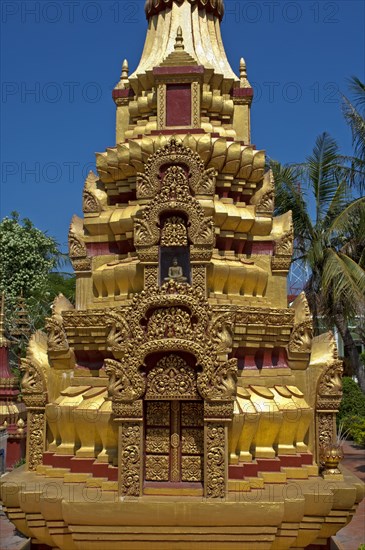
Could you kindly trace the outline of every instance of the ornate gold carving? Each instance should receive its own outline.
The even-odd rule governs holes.
[[[218,139],[207,134],[199,135],[194,135],[187,133],[183,139],[174,136],[175,141],[182,144],[193,152],[199,152],[206,168],[219,168],[220,172],[228,173],[235,179],[251,183],[250,187],[254,190],[262,180],[264,174],[265,158],[265,151],[255,150],[252,145],[246,146],[240,146],[228,137],[222,137]],[[97,167],[100,178],[111,189],[118,189],[128,178],[137,176],[137,172],[141,170],[141,158],[146,159],[156,154],[161,147],[165,147],[167,138],[163,135],[154,137],[146,136],[139,141],[133,139],[133,147],[128,143],[120,144],[114,148],[110,148],[104,153],[97,154]],[[230,106],[231,100],[221,102],[225,108]],[[167,165],[176,161],[169,160],[161,163]],[[179,83],[183,80],[179,76]],[[157,169],[156,174],[160,174]]]
[[[294,326],[290,339],[288,346],[288,350],[293,353],[309,353],[311,349],[311,342],[313,334],[313,330],[312,321],[309,320]]]
[[[342,397],[342,384],[343,362],[335,358],[331,364],[327,365],[319,379],[317,389],[317,403],[316,405],[317,411],[322,410],[329,410],[338,411]]]
[[[27,421],[28,433],[27,452],[28,450],[27,463],[28,469],[32,471],[36,470],[38,465],[42,464],[44,448],[45,426],[45,418],[44,411],[28,411]]]
[[[192,286],[204,296],[206,295],[206,267],[203,265],[193,265],[192,268]]]
[[[341,401],[342,393],[342,381],[341,381],[343,370],[343,362],[337,359],[334,363],[328,366],[320,378],[318,386],[318,392],[319,396],[326,396],[337,397]]]
[[[223,424],[215,423],[207,423],[205,429],[205,436],[206,442],[205,446],[206,452],[205,485],[206,489],[205,494],[207,498],[224,498],[225,494],[225,478],[226,462],[225,433],[225,428]]]
[[[138,365],[133,366],[133,360],[128,360],[121,362],[110,359],[105,359],[104,364],[106,373],[109,377],[108,393],[112,398],[113,401],[119,401],[123,402],[134,401],[138,399],[144,394],[146,385],[145,379],[139,370]]]
[[[168,218],[165,222],[161,232],[161,246],[188,246],[187,231],[183,219],[177,216],[173,216]]]
[[[160,192],[162,185],[162,181],[161,174],[162,170],[177,164],[184,167],[183,171],[188,179],[188,186],[195,195],[208,195],[213,196],[215,192],[217,170],[212,167],[205,169],[204,163],[198,153],[194,153],[190,148],[185,146],[178,140],[172,138],[168,144],[156,151],[154,155],[150,156],[146,164],[144,173],[137,173],[136,183],[137,187],[137,198],[153,198]],[[179,184],[184,186],[185,181],[181,180]]]
[[[91,269],[91,259],[87,257],[87,250],[86,245],[84,239],[84,235],[83,220],[77,216],[73,216],[70,227],[68,238],[69,251],[69,255],[70,259],[75,271],[87,271]]]
[[[120,361],[105,359],[106,372],[110,377],[109,393],[114,401],[126,401],[138,399],[143,395],[145,388],[145,379],[140,370],[144,364],[146,355],[156,352],[174,352],[183,351],[195,355],[198,373],[197,380],[197,388],[203,398],[211,400],[232,400],[235,393],[237,368],[235,358],[225,362],[224,358],[229,350],[230,340],[228,326],[232,319],[227,315],[212,318],[212,311],[201,293],[188,285],[170,281],[154,291],[148,293],[142,292],[133,298],[132,306],[109,316],[113,324],[118,314],[128,320],[128,336],[119,339],[116,346]],[[191,376],[188,368],[184,385]],[[166,384],[165,374],[160,371],[161,379]]]
[[[155,426],[157,425],[164,426],[168,426],[170,423],[170,402],[157,401],[159,402],[147,402],[147,412],[146,419],[147,425]]]
[[[107,314],[107,322],[111,324],[111,329],[108,335],[107,340],[107,349],[111,351],[125,352],[125,343],[127,339],[131,336],[129,325],[126,317],[120,312],[111,312]]]
[[[87,328],[94,327],[100,327],[104,328],[106,325],[105,311],[95,311],[91,312],[87,311],[74,311],[72,312],[63,312],[63,321],[66,329]]]
[[[335,428],[335,414],[331,412],[319,412],[317,415],[317,439],[319,448],[318,451],[318,457],[320,457],[326,447],[333,442],[336,433]]]
[[[28,359],[21,359],[20,370],[23,374],[24,372],[21,382],[22,394],[41,394],[46,391],[46,382],[43,374],[41,370]]]
[[[144,290],[147,291],[153,291],[157,289],[158,285],[158,266],[156,265],[147,265],[145,266],[144,267]]]
[[[137,253],[149,247],[158,245],[160,242],[160,215],[166,212],[177,209],[185,213],[188,218],[189,222],[187,231],[189,240],[194,245],[203,245],[211,250],[214,244],[215,239],[213,218],[205,216],[203,209],[198,201],[190,195],[189,189],[189,185],[186,172],[179,166],[174,165],[167,167],[163,180],[161,189],[157,195],[134,221],[134,243],[137,249]],[[186,243],[186,237],[183,235],[183,240],[180,244]]]
[[[181,402],[181,426],[187,426],[200,427],[204,425],[203,410],[203,402],[185,402],[187,403]]]
[[[192,127],[195,128],[199,128],[200,126],[200,86],[199,82],[192,82],[191,87],[191,93],[192,115]]]
[[[205,401],[204,404],[204,419],[216,419],[218,418],[227,420],[231,420],[233,413],[234,405],[232,401],[222,402],[216,401],[218,402],[209,402]]]
[[[62,311],[73,311],[74,307],[68,299],[61,293],[54,299],[52,306],[52,317],[46,319],[46,327],[48,334],[48,351],[61,351],[65,352],[69,350],[69,346],[66,333],[63,323]]]
[[[231,359],[224,363],[218,363],[205,368],[203,372],[198,374],[198,388],[201,395],[204,399],[214,401],[216,400],[221,401],[234,399],[236,391],[237,379],[237,359]]]
[[[292,226],[280,239],[276,241],[275,246],[275,254],[278,256],[288,256],[291,258],[293,253],[293,249],[294,231]]]
[[[171,354],[161,359],[153,369],[147,374],[147,385],[146,398],[151,399],[193,399],[199,397],[196,388],[196,374],[193,368],[189,367],[181,357]]]
[[[170,477],[172,482],[180,482],[180,471],[181,467],[180,458],[180,435],[179,437],[180,429],[180,401],[171,401],[171,409],[172,423],[171,430],[172,432],[170,440],[171,450],[171,470]]]
[[[83,213],[100,213],[103,209],[107,201],[107,197],[106,193],[102,189],[98,189],[97,185],[98,179],[97,175],[90,171],[85,181],[83,193]]]
[[[48,332],[48,347],[50,351],[68,351],[69,347],[66,333],[64,329],[63,324],[60,320],[53,316],[53,317],[46,319],[46,328]]]
[[[216,345],[216,350],[218,354],[230,352],[232,348],[233,337],[234,313],[232,311],[219,314],[214,314],[210,329],[212,336],[212,338]]]
[[[296,353],[310,353],[313,335],[313,329],[312,320],[309,307],[304,292],[302,292],[294,301],[291,307],[295,312],[294,327],[289,341],[288,348],[289,352]]]
[[[158,121],[158,129],[164,129],[166,124],[166,84],[162,83],[158,85],[157,95]]]
[[[170,431],[169,429],[155,428],[147,428],[146,433],[146,453],[157,453],[168,454],[170,449],[169,448],[169,439]]]
[[[122,494],[130,496],[140,496],[141,477],[141,457],[140,453],[141,443],[141,427],[139,423],[123,423],[121,427],[121,435],[120,448],[121,458],[120,462],[121,480],[121,490]]]
[[[294,317],[294,311],[286,309],[272,309],[259,307],[255,308],[250,308],[238,309],[235,318],[236,325],[263,325],[282,326],[289,327],[293,325]]]
[[[254,195],[251,200],[251,204],[256,205],[256,210],[257,214],[268,214],[272,215],[274,207],[275,189],[275,184],[273,174],[271,170],[265,173],[262,186]]]
[[[183,456],[181,462],[181,481],[186,482],[198,482],[202,481],[203,477],[203,460],[201,456]]]
[[[182,428],[182,436],[181,440],[182,446],[182,452],[185,454],[202,454],[204,451],[204,443],[203,430],[200,428]]]
[[[271,268],[272,272],[279,271],[284,271],[288,272],[290,268],[292,262],[292,258],[291,256],[285,257],[272,256],[271,259]]]
[[[162,308],[156,309],[152,314],[148,322],[147,329],[147,334],[150,339],[181,338],[193,339],[194,331],[194,327],[190,314],[182,308],[176,307],[167,308]]]
[[[112,407],[115,417],[120,418],[128,418],[143,419],[143,400],[135,400],[137,401],[126,403],[114,401]]]
[[[169,481],[169,457],[162,455],[148,455],[146,458],[146,474],[145,476],[147,481]]]

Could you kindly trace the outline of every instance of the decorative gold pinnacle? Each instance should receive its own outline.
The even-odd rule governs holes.
[[[239,66],[240,82],[240,87],[243,88],[251,87],[249,82],[247,78],[247,70],[246,63],[243,57],[242,59],[241,57]]]
[[[128,83],[129,67],[127,59],[124,59],[122,66],[121,78],[120,79],[124,84]]]
[[[183,38],[182,29],[180,25],[177,30],[177,31],[174,48],[176,50],[184,50]]]

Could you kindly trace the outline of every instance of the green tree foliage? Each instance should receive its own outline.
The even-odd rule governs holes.
[[[19,220],[19,215],[14,212],[11,217],[4,218],[0,224],[0,253],[1,257],[0,270],[0,289],[6,292],[7,300],[13,301],[22,293],[25,299],[38,296],[44,291],[47,285],[49,273],[58,266],[61,256],[57,244],[54,239],[36,228],[29,219]]]
[[[364,311],[365,301],[365,272],[364,268],[365,228],[365,196],[354,200],[351,195],[349,182],[343,176],[337,144],[328,134],[324,133],[317,140],[312,153],[302,165],[292,166],[284,166],[272,160],[271,165],[274,174],[276,190],[276,214],[282,214],[292,209],[295,238],[295,257],[307,265],[310,274],[304,288],[314,319],[315,331],[318,335],[320,324],[325,324],[328,328],[337,327],[344,341],[345,352],[364,392],[365,390],[365,377],[356,346],[348,327],[349,322]]]
[[[6,317],[11,339],[14,345],[12,349],[13,353],[12,359],[16,362],[16,356],[24,352],[28,337],[34,330],[44,327],[44,320],[51,312],[50,307],[55,297],[61,292],[73,302],[75,293],[75,279],[73,275],[55,270],[65,263],[66,259],[65,255],[60,252],[59,247],[55,239],[36,228],[29,219],[20,220],[18,213],[14,212],[10,217],[6,217],[0,223],[0,291],[5,291],[6,299]],[[12,334],[19,320],[19,298],[20,294],[24,298],[27,320],[28,331],[22,335]]]
[[[365,395],[364,395],[355,381],[348,377],[343,377],[343,396],[337,418],[337,423],[342,424],[344,429],[347,430],[349,435],[358,445],[365,446]]]

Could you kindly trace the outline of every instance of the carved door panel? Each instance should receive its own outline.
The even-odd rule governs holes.
[[[178,483],[185,482],[203,482],[203,454],[204,450],[203,429],[203,402],[167,401],[146,401],[145,428],[145,482],[152,482]]]

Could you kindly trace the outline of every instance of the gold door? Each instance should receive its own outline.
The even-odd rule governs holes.
[[[204,435],[203,426],[203,403],[199,401],[174,401],[145,401],[145,482],[152,482],[179,483],[186,482],[203,482],[203,472]]]

